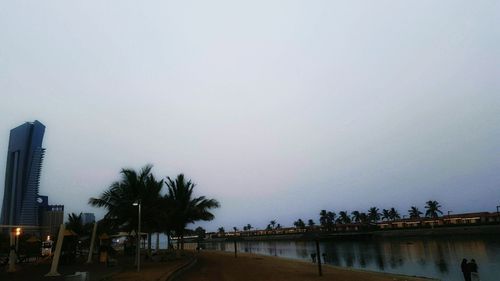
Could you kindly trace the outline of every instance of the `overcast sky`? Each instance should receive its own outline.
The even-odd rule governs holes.
[[[319,210],[346,211],[396,207],[404,215],[412,204],[423,209],[425,201],[432,199],[440,202],[444,212],[493,211],[500,201],[500,1],[124,1],[113,1],[0,1],[0,180],[2,197],[9,130],[27,121],[39,120],[47,126],[43,145],[47,149],[41,180],[40,194],[48,195],[50,204],[64,204],[66,212],[95,212],[99,219],[105,212],[87,205],[88,198],[98,195],[117,179],[122,167],[139,168],[148,163],[153,164],[156,177],[174,176],[182,172],[198,184],[196,193],[218,199],[222,203],[213,222],[201,224],[211,231],[222,225],[227,229],[249,223],[262,228],[273,218],[283,225],[291,225],[297,218],[317,220]]]

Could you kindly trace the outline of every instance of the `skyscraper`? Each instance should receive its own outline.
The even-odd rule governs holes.
[[[25,123],[11,130],[8,149],[5,181],[4,194],[0,220],[0,224],[19,225],[31,225],[35,226],[39,225],[39,207],[37,202],[39,187],[41,167],[45,149],[41,147],[45,129],[45,126],[38,121]]]
[[[91,223],[94,223],[95,221],[95,217],[94,213],[83,213],[82,216],[82,223],[83,225]]]

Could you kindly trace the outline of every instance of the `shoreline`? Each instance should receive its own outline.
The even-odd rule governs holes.
[[[318,271],[317,264],[310,262],[288,258],[269,256],[259,254],[239,253],[236,259],[234,253],[205,250],[196,254],[199,261],[197,266],[184,274],[177,280],[189,281],[206,280],[212,280],[210,277],[220,280],[239,280],[243,281],[250,280],[268,280],[279,281],[283,280],[298,281],[316,280],[320,278],[327,280],[357,281],[361,280],[370,281],[435,281],[439,279],[421,276],[414,276],[341,267],[322,264],[323,277],[318,277]]]
[[[327,267],[336,270],[360,272],[371,274],[379,274],[386,275],[392,277],[414,278],[433,281],[431,280],[439,281],[439,279],[434,278],[425,276],[407,275],[406,274],[394,273],[379,271],[350,267],[346,267],[333,265],[325,263],[322,263],[322,268]],[[295,261],[316,266],[317,268],[317,263],[313,263],[302,259],[297,259],[288,257],[276,256],[270,256],[262,254],[254,253],[241,253],[250,256],[256,256],[260,257],[263,256],[272,258],[277,259],[286,260],[295,262]],[[205,250],[208,251],[218,252],[219,251]],[[229,251],[224,253],[230,253]]]
[[[478,225],[474,226],[453,226],[447,227],[425,228],[392,229],[360,232],[334,233],[322,233],[314,232],[295,234],[256,235],[254,236],[229,236],[205,239],[203,242],[231,242],[235,240],[240,241],[313,241],[317,239],[321,241],[339,240],[356,241],[390,238],[410,238],[443,237],[451,235],[456,236],[485,235],[496,235],[500,234],[500,225]],[[196,242],[194,239],[185,239],[186,244]]]

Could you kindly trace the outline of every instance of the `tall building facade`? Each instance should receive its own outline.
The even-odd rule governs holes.
[[[83,213],[82,216],[82,224],[84,225],[90,223],[94,223],[95,221],[95,217],[94,213]]]
[[[62,223],[63,225],[64,215],[64,205],[49,205],[43,210],[42,229],[42,237],[44,238],[48,235],[55,237],[58,233],[59,228]]]
[[[45,126],[37,120],[33,122],[28,122],[13,129],[10,132],[5,179],[4,194],[1,214],[0,219],[0,224],[15,225],[26,225],[39,226],[39,203],[37,202],[42,164],[45,149],[41,147],[45,130]]]

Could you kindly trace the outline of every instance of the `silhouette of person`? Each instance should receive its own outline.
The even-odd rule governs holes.
[[[468,265],[468,269],[471,275],[471,280],[474,281],[479,281],[478,267],[474,259],[470,259],[472,260],[466,265]]]
[[[312,253],[311,256],[312,262],[315,263],[316,261],[316,253]]]
[[[467,259],[464,258],[461,263],[461,270],[463,274],[464,278],[465,281],[471,281],[471,271],[469,270],[469,266],[467,262]]]

